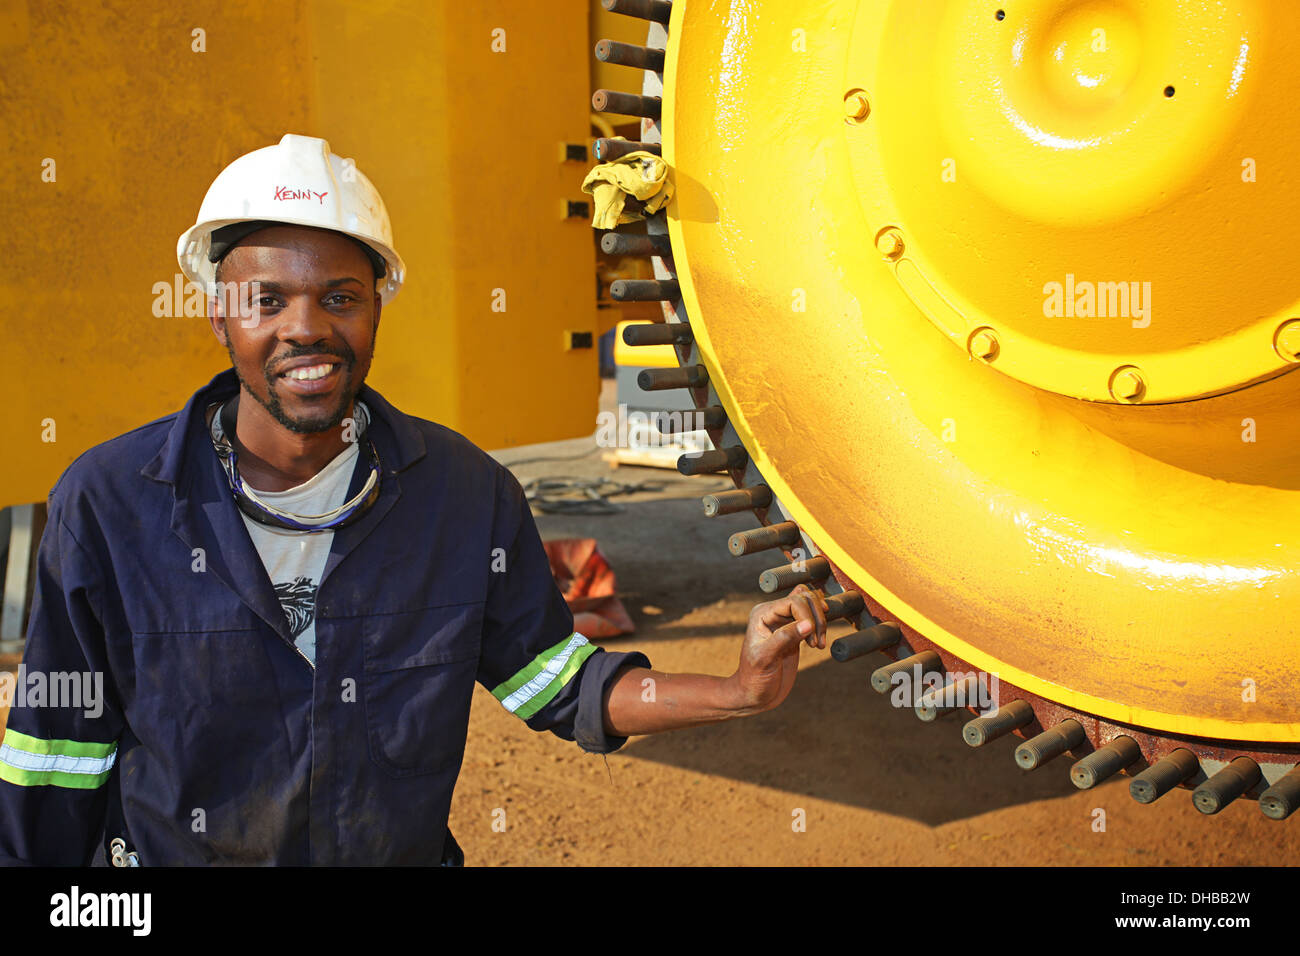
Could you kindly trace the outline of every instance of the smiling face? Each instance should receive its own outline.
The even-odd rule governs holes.
[[[381,306],[371,262],[357,242],[335,231],[295,226],[274,226],[254,232],[230,250],[218,265],[219,288],[230,290],[216,306],[211,321],[215,334],[225,344],[241,386],[285,429],[300,434],[321,433],[339,425],[351,410],[354,397],[366,378],[372,359]]]

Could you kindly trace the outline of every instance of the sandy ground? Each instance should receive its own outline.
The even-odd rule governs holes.
[[[744,865],[1161,865],[1288,864],[1300,852],[1300,815],[1281,824],[1264,818],[1253,800],[1233,804],[1215,817],[1203,817],[1182,789],[1147,807],[1131,801],[1125,776],[1083,793],[1068,782],[1068,756],[1030,774],[1014,766],[1011,737],[973,751],[960,738],[961,717],[926,725],[869,689],[868,676],[884,655],[839,664],[824,650],[802,649],[799,678],[786,702],[772,713],[636,739],[608,758],[584,753],[575,743],[532,732],[482,688],[476,689],[466,754],[449,821],[471,865],[641,864]],[[733,559],[724,546],[729,533],[754,526],[751,514],[704,519],[699,494],[727,485],[717,478],[686,479],[658,469],[624,467],[611,473],[619,481],[665,481],[663,491],[620,498],[626,510],[613,516],[537,516],[543,538],[595,537],[618,574],[621,595],[637,626],[637,634],[604,643],[611,649],[642,649],[658,670],[725,675],[734,671],[749,609],[764,597],[756,586],[760,571],[780,562],[762,554]],[[576,460],[523,464],[515,470],[521,479],[555,475],[611,476],[590,438],[499,453],[506,463],[535,457],[591,454]],[[832,637],[850,630],[842,623],[832,629]]]

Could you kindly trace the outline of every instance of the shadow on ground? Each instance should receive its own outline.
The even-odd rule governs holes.
[[[870,690],[869,672],[888,661],[882,654],[841,664],[829,659],[801,671],[791,695],[777,710],[745,719],[633,740],[622,751],[628,755],[710,774],[716,774],[937,825],[1007,807],[1077,793],[1067,778],[1069,755],[1031,774],[1018,769],[1011,755],[1019,738],[1003,738],[976,750],[961,741],[960,727],[970,714],[953,715],[933,723],[920,722],[911,710],[892,707],[888,697]]]
[[[937,825],[1013,805],[1077,793],[1068,780],[1069,756],[1028,775],[1015,765],[1011,755],[1018,738],[1002,739],[976,751],[961,741],[960,727],[970,714],[953,715],[934,723],[919,722],[911,709],[897,709],[869,688],[869,674],[889,659],[879,654],[842,664],[826,659],[802,671],[789,699],[779,709],[756,717],[633,740],[622,750],[626,755],[866,808]],[[620,499],[625,511],[608,516],[537,515],[537,523],[543,538],[594,537],[616,571],[621,596],[639,629],[635,635],[603,643],[612,650],[643,649],[655,663],[655,642],[688,638],[734,638],[738,650],[749,606],[769,598],[756,587],[760,572],[785,561],[778,551],[732,558],[725,547],[729,534],[757,526],[751,513],[705,519],[698,495],[721,484],[715,479],[683,479],[655,469],[621,467],[612,477],[631,481],[669,479],[661,494]],[[521,466],[520,478],[534,477],[545,465]],[[593,474],[612,474],[594,457],[587,464]],[[565,473],[575,473],[574,462],[564,462]],[[848,633],[848,625],[841,623],[834,633]]]

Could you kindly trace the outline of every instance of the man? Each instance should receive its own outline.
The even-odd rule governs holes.
[[[825,646],[824,603],[805,590],[753,609],[737,670],[728,678],[657,673],[643,653],[607,653],[574,632],[572,616],[555,586],[526,500],[514,476],[460,435],[434,423],[404,415],[366,385],[382,309],[405,279],[384,205],[369,181],[318,139],[288,135],[278,144],[241,157],[217,177],[177,251],[185,273],[209,289],[211,327],[233,364],[173,414],[89,450],[69,467],[50,494],[25,658],[27,672],[102,674],[104,697],[95,707],[15,707],[0,752],[0,861],[124,865],[461,863],[463,859],[445,824],[466,738],[473,684],[478,681],[534,730],[548,730],[596,754],[616,750],[628,737],[755,713],[778,705],[794,682],[800,641]]]

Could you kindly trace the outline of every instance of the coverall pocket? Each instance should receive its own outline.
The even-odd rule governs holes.
[[[429,608],[394,614],[377,615],[366,619],[363,632],[364,669],[363,692],[369,752],[373,762],[395,777],[438,772],[454,766],[462,759],[468,727],[470,706],[478,667],[483,611],[482,602]]]

